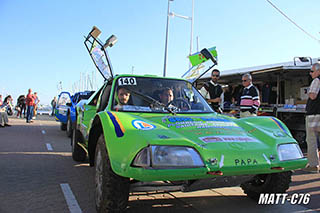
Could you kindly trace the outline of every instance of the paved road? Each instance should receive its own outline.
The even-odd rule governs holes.
[[[22,119],[11,118],[10,122],[14,126],[0,129],[0,213],[7,213],[28,212],[32,213],[53,212],[81,212],[94,213],[94,170],[87,164],[80,164],[73,161],[70,152],[70,141],[65,132],[61,131],[57,122],[51,117],[42,115],[34,123],[28,124]],[[245,196],[239,187],[225,188],[188,193],[177,192],[173,193],[139,193],[131,194],[127,212],[199,212],[293,212],[320,212],[320,175],[306,173],[298,171],[293,174],[293,182],[288,192],[290,197],[293,193],[311,193],[310,203],[306,205],[291,205],[289,201],[282,205],[259,205]]]

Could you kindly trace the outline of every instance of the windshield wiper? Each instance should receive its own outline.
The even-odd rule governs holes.
[[[141,93],[128,88],[125,89],[129,91],[132,93],[141,97],[148,102],[152,104],[157,105],[166,109],[166,110],[174,115],[175,115],[178,109],[176,108],[178,107],[172,106],[168,106],[147,95]]]

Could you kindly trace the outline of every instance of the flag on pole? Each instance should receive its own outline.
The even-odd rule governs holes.
[[[206,59],[200,52],[196,52],[198,53],[195,53],[189,56],[188,57],[192,66],[195,66],[204,62],[208,60],[209,59]],[[208,49],[213,56],[217,59],[217,53],[215,45],[214,47],[212,47]]]

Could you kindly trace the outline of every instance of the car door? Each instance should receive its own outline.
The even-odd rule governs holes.
[[[67,116],[68,110],[70,106],[71,104],[72,106],[72,100],[69,92],[61,92],[59,96],[55,112],[55,115],[58,120],[63,123],[67,123]]]
[[[96,67],[102,76],[105,80],[111,80],[113,77],[113,71],[110,59],[106,48],[111,47],[116,43],[117,39],[114,35],[110,36],[107,40],[106,43],[101,43],[101,40],[99,39],[98,38],[101,32],[100,30],[95,27],[88,35],[86,38],[84,43],[87,49],[89,54],[93,61]]]
[[[67,104],[69,105],[69,110],[71,121],[72,123],[76,121],[76,106],[79,101],[80,93],[76,93],[72,96],[71,97],[71,104]]]
[[[78,108],[78,124],[80,124],[79,127],[81,132],[84,137],[87,137],[87,130],[91,120],[93,119],[97,111],[97,102],[101,92],[105,86],[104,84],[100,89],[90,96],[86,104],[85,102],[81,107]]]

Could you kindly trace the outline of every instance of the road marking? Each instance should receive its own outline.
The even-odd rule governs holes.
[[[42,134],[46,134],[45,130],[42,130]]]
[[[48,151],[52,151],[53,149],[51,145],[52,144],[47,143],[46,144]]]
[[[65,183],[61,184],[60,185],[62,190],[67,203],[69,209],[71,213],[82,213],[82,211],[75,197],[72,192],[71,188],[70,188],[69,184]]]
[[[71,157],[72,155],[72,153],[70,152],[0,152],[0,155],[53,155],[64,156]]]

